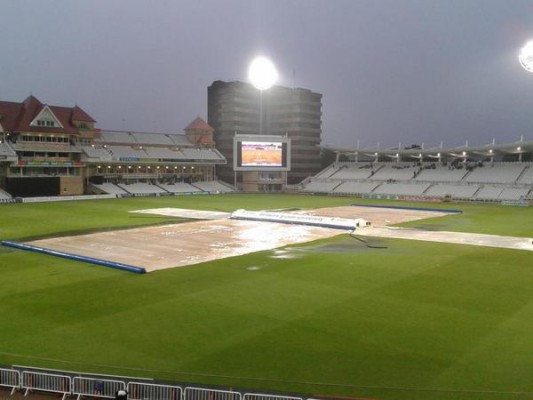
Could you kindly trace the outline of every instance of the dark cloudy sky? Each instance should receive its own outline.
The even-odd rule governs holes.
[[[533,74],[523,70],[517,60],[518,51],[533,35],[533,0],[109,0],[0,0],[0,100],[23,101],[31,92],[44,103],[68,106],[79,105],[96,119],[100,128],[166,132],[179,132],[197,116],[207,117],[207,87],[215,80],[245,80],[248,63],[257,54],[269,56],[279,68],[282,85],[304,87],[323,94],[323,144],[356,145],[390,147],[423,142],[427,148],[443,141],[445,146],[486,144],[494,139],[500,143],[533,138]]]

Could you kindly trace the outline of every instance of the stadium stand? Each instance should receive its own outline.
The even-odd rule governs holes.
[[[421,195],[429,188],[430,184],[428,183],[383,183],[374,190],[374,193],[379,194],[387,194],[402,195],[419,196]]]
[[[82,149],[83,152],[88,159],[93,159],[101,161],[111,161],[113,157],[111,153],[105,148],[103,147],[87,146],[83,146]]]
[[[93,187],[97,189],[97,191],[104,193],[118,195],[124,195],[129,193],[113,183],[107,182],[108,183],[96,184],[92,184]]]
[[[342,183],[333,190],[332,193],[339,194],[369,194],[373,192],[376,187],[381,184],[374,182],[361,182],[347,181]]]
[[[413,179],[419,168],[416,164],[414,165],[411,163],[391,163],[380,166],[376,169],[373,175],[371,175],[371,179],[375,181],[407,181]]]
[[[121,146],[111,145],[107,147],[110,154],[115,158],[133,159],[136,158],[149,158],[145,151],[141,148],[137,148],[126,146]]]
[[[10,157],[15,157],[16,159],[16,151],[6,142],[0,141],[0,154],[1,156]]]
[[[504,188],[500,194],[498,198],[502,200],[517,201],[526,199],[528,194],[529,190],[528,188]]]
[[[320,172],[316,175],[315,176],[316,179],[327,178],[329,178],[335,173],[339,170],[339,166],[335,164],[332,164]]]
[[[372,167],[368,164],[361,165],[359,164],[353,165],[345,164],[339,167],[328,177],[332,179],[351,180],[367,179],[372,175],[373,171]],[[321,175],[321,177],[327,177],[322,175]]]
[[[503,189],[502,187],[486,186],[484,186],[477,191],[474,197],[475,199],[480,200],[490,200],[500,198],[501,192],[502,194]]]
[[[156,185],[147,183],[137,182],[135,183],[121,183],[117,185],[126,192],[131,194],[138,195],[162,194],[169,193],[164,189]]]
[[[527,164],[523,172],[519,178],[517,179],[517,183],[522,184],[533,185],[533,167],[530,163],[528,166]]]
[[[503,163],[490,165],[486,164],[482,167],[476,167],[467,174],[464,179],[465,182],[484,183],[499,183],[503,184],[516,182],[516,181],[524,170],[525,166],[520,163]]]
[[[423,167],[417,175],[415,179],[416,181],[435,182],[460,182],[468,171],[464,168],[458,169],[451,166],[444,166],[437,163],[433,163]]]
[[[225,193],[234,192],[235,190],[229,186],[218,181],[205,181],[203,182],[196,182],[195,181],[194,186],[200,189],[205,192],[215,193],[217,192],[221,193]]]
[[[12,198],[12,196],[4,190],[0,189],[0,200],[8,200]]]
[[[188,183],[182,182],[178,182],[174,183],[158,183],[158,187],[159,186],[168,192],[177,194],[180,193],[194,193],[203,191],[199,188],[192,185]]]
[[[478,185],[464,185],[442,184],[437,184],[432,186],[426,191],[425,195],[431,197],[443,197],[450,196],[457,199],[472,199],[475,193],[479,190],[480,186]]]
[[[316,193],[328,193],[334,190],[341,183],[338,181],[311,181],[305,186],[304,191],[305,192]]]
[[[519,201],[528,200],[533,197],[533,170],[531,163],[515,162],[499,162],[461,161],[456,159],[451,161],[426,162],[348,162],[334,163],[315,176],[308,179],[301,184],[300,191],[306,193],[345,194],[350,195],[389,195],[434,198],[447,198],[477,201]]]

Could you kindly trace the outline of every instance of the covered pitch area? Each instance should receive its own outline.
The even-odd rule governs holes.
[[[102,265],[120,267],[135,272],[145,272],[185,266],[277,248],[293,244],[299,244],[332,237],[348,232],[358,235],[408,239],[533,250],[533,246],[528,239],[442,232],[431,233],[405,229],[392,229],[387,225],[446,215],[450,212],[417,209],[347,206],[283,212],[264,211],[256,212],[241,210],[231,213],[169,208],[136,210],[132,213],[173,216],[198,220],[190,222],[72,236],[57,237],[33,241],[25,244],[25,249],[38,249],[52,255],[72,256],[81,261],[103,260]]]

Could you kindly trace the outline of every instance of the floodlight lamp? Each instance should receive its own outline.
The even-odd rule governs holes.
[[[533,40],[527,42],[523,48],[521,50],[518,57],[521,65],[526,71],[531,72],[533,73]]]
[[[262,91],[268,89],[274,85],[278,79],[278,74],[275,65],[268,59],[264,57],[256,57],[252,62],[249,67],[248,72],[248,78],[252,85],[258,89]]]
[[[519,147],[521,146],[517,147],[517,151],[521,151],[521,147]]]

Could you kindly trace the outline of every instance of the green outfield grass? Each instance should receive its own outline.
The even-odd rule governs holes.
[[[533,399],[533,252],[421,242],[366,238],[374,248],[346,234],[331,239],[201,264],[140,275],[7,248],[0,248],[0,365],[18,364],[77,371],[152,377],[167,380],[266,390],[390,399]],[[146,208],[173,207],[231,211],[238,208],[257,209],[308,208],[364,203],[359,199],[290,195],[222,195],[0,205],[0,239],[24,240],[30,238],[184,221],[160,216],[134,216],[126,211]],[[405,224],[423,229],[476,232],[533,237],[533,208],[462,204],[444,204],[465,213]],[[443,208],[443,204],[382,202],[378,204]]]

